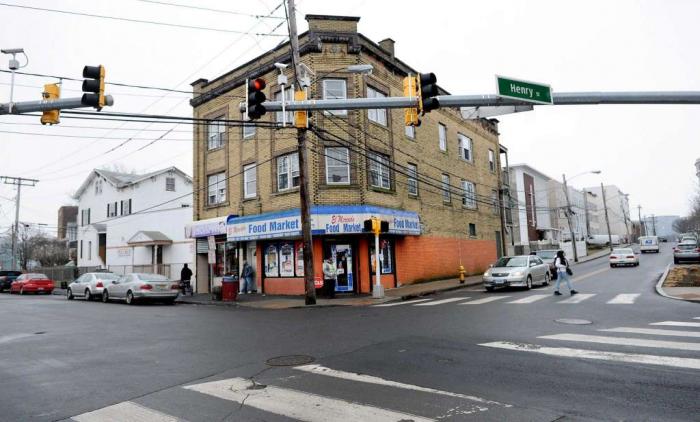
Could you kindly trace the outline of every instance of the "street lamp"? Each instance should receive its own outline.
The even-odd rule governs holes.
[[[563,186],[565,195],[566,203],[566,213],[570,234],[572,244],[572,248],[575,262],[578,262],[578,256],[576,244],[576,240],[571,219],[572,210],[571,209],[570,201],[566,176],[567,175],[563,174]],[[599,174],[602,172],[599,170],[594,170],[590,171],[586,171],[575,175],[569,180],[572,180],[577,177],[586,174]],[[584,193],[585,196],[585,190]]]

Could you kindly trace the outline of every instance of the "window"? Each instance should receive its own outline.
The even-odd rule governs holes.
[[[381,274],[389,274],[393,273],[392,258],[393,242],[388,239],[380,239],[379,248],[379,257]],[[370,263],[371,275],[376,275],[376,264],[375,262],[376,258],[374,246],[373,242],[369,249],[370,257]]]
[[[244,177],[243,176],[244,188],[244,198],[254,198],[257,194],[256,190],[257,186],[257,174],[256,170],[257,168],[256,164],[250,164],[243,167]]]
[[[298,157],[298,152],[277,157],[277,191],[283,191],[299,186],[300,178],[299,164]]]
[[[418,167],[414,164],[409,163],[407,166],[407,187],[409,195],[417,196],[418,194],[417,168]]]
[[[90,260],[92,259],[91,254],[92,256],[92,242],[90,241],[88,241],[88,260]]]
[[[368,119],[373,122],[377,123],[384,126],[387,126],[387,113],[386,109],[368,109]],[[367,98],[385,98],[386,95],[370,87],[367,87]]]
[[[445,174],[442,174],[442,188],[443,202],[449,203],[451,199],[450,188],[450,179],[449,175]]]
[[[339,147],[330,147],[325,149],[326,161],[326,184],[350,184],[350,179],[349,152],[347,148]]]
[[[477,236],[476,229],[476,225],[473,223],[469,223],[468,228],[470,238],[471,237],[475,237]]]
[[[405,126],[405,134],[408,138],[413,139],[415,139],[415,127],[410,125],[406,125],[408,126]]]
[[[225,138],[226,130],[225,124],[221,122],[216,120],[217,119],[223,119],[224,116],[220,116],[214,120],[210,121],[207,127],[208,137],[208,150],[211,150],[223,147]]]
[[[488,154],[489,165],[489,169],[491,172],[495,172],[496,167],[495,160],[495,155],[493,150],[489,149]]]
[[[131,199],[127,199],[129,200],[122,200],[120,204],[121,210],[121,215],[130,215],[132,212],[132,204]]]
[[[445,125],[441,124],[439,124],[439,149],[442,151],[447,151],[447,129]]]
[[[468,137],[462,134],[458,134],[459,146],[459,153],[461,158],[466,161],[473,161],[472,144],[472,140]]]
[[[291,86],[284,90],[285,98],[285,102],[292,101],[294,100],[294,94]],[[287,124],[294,124],[294,111],[286,111],[286,120]],[[276,122],[280,124],[283,122],[283,115],[282,111],[277,111],[275,115],[276,117]],[[281,90],[275,94],[275,101],[282,101],[282,92]]]
[[[256,127],[254,123],[244,123],[242,127],[242,135],[244,139],[254,136],[256,132]],[[249,120],[246,113],[243,113],[242,118],[242,120],[247,121]]]
[[[115,203],[108,203],[107,206],[107,216],[108,218],[117,216],[117,202],[113,202]]]
[[[492,210],[494,214],[499,214],[499,208],[498,191],[496,190],[492,190],[491,196],[492,206]]]
[[[221,172],[215,174],[209,175],[207,179],[208,205],[214,205],[222,203],[226,201],[226,181],[225,172]]]
[[[98,178],[95,182],[95,195],[99,195],[102,194],[103,188],[103,180],[99,179]]]
[[[465,208],[476,209],[477,205],[476,204],[476,192],[474,183],[469,181],[463,180],[461,182],[463,191],[462,204]]]
[[[165,186],[166,191],[170,191],[174,192],[175,190],[175,178],[173,177],[166,177],[165,181],[166,183],[166,188]]]
[[[81,226],[89,225],[90,223],[90,208],[81,210]]]
[[[389,166],[390,158],[386,155],[374,152],[370,152],[368,158],[369,158],[370,178],[370,182],[371,186],[387,189],[391,189],[391,178]]]
[[[323,82],[323,99],[347,99],[346,81],[343,79],[324,79]],[[341,116],[347,116],[347,110],[333,110],[331,111],[325,111],[326,115]]]

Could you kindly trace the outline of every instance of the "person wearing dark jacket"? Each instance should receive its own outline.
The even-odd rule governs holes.
[[[189,267],[188,269],[188,264],[185,263],[183,268],[181,271],[181,275],[180,279],[182,284],[182,291],[183,295],[189,291],[190,295],[194,295],[191,287],[191,278],[193,273]]]
[[[557,270],[557,279],[555,285],[554,291],[554,295],[562,295],[559,291],[560,284],[562,280],[564,280],[569,290],[571,295],[579,293],[571,287],[568,271],[569,265],[568,261],[565,257],[564,251],[559,250],[555,259],[554,263]]]

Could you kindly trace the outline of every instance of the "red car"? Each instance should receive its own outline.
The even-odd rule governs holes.
[[[54,288],[54,282],[45,275],[38,273],[28,273],[20,275],[11,285],[9,293],[19,293],[20,295],[31,292],[37,294],[44,293],[51,294]]]

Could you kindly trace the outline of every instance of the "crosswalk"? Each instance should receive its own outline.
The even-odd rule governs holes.
[[[635,304],[642,294],[636,293],[622,293],[611,296],[602,294],[588,293],[581,293],[570,296],[556,296],[548,293],[546,294],[530,294],[517,298],[511,295],[494,295],[472,299],[471,297],[463,296],[442,299],[430,298],[425,298],[372,305],[372,307],[382,308],[389,307],[405,306],[428,307],[444,305],[470,305],[503,304],[526,305],[538,302],[552,302],[560,304],[578,304],[596,298],[602,298],[605,304],[614,305],[631,305]],[[686,326],[700,326],[700,322],[685,322]]]

